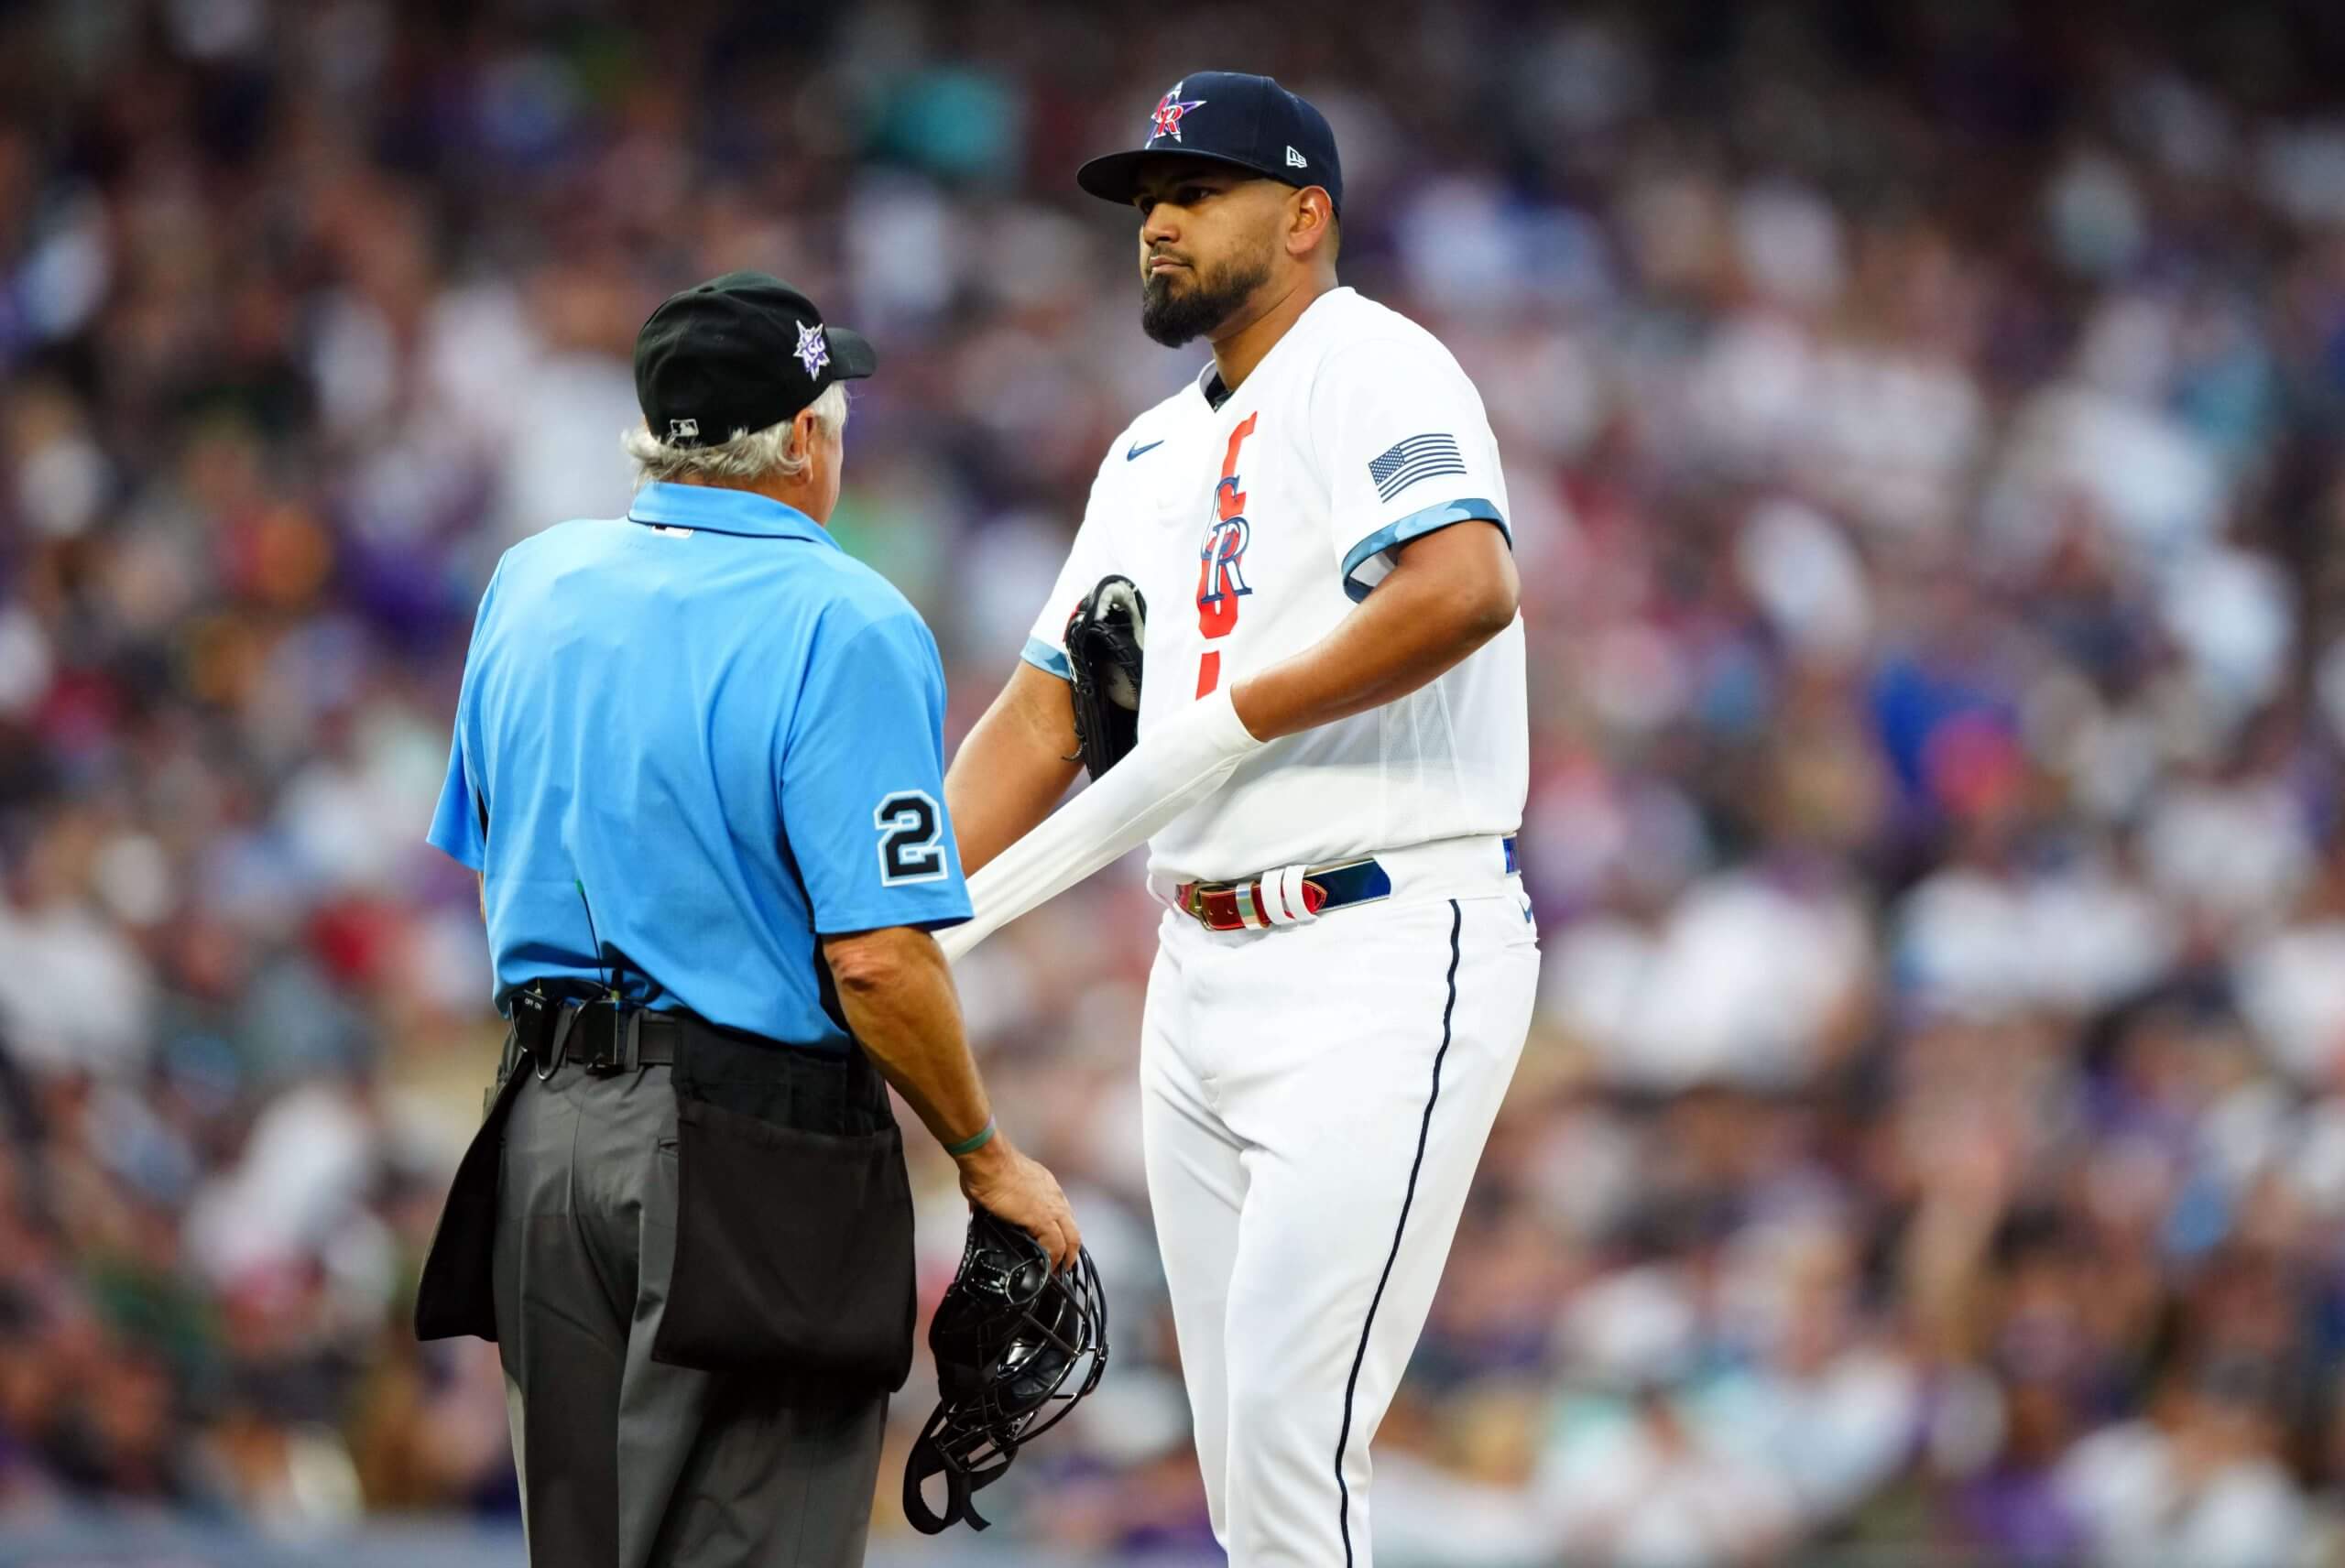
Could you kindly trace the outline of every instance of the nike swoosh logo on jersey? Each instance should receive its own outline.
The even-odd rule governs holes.
[[[1135,444],[1127,451],[1127,462],[1131,461],[1162,444],[1164,441],[1161,440],[1144,444]]]

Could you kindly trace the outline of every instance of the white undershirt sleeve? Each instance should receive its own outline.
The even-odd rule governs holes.
[[[1238,719],[1228,687],[1190,704],[1148,733],[1120,762],[967,880],[974,918],[938,935],[948,959],[963,955],[993,931],[1116,860],[1222,786],[1243,760],[1262,746]]]

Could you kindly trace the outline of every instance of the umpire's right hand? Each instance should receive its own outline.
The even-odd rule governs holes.
[[[998,1134],[982,1148],[958,1159],[961,1189],[973,1203],[1035,1236],[1063,1271],[1075,1269],[1082,1240],[1069,1204],[1054,1177],[1045,1167],[1012,1148],[1005,1135]]]
[[[823,937],[823,954],[833,975],[839,1004],[857,1042],[961,1169],[961,1186],[969,1198],[1035,1236],[1063,1269],[1075,1266],[1081,1240],[1067,1201],[1049,1171],[1017,1151],[993,1118],[976,1067],[967,1047],[950,968],[935,940],[923,930],[898,927]],[[949,822],[938,829],[949,840]]]

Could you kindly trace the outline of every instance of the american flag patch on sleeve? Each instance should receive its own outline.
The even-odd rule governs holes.
[[[1425,478],[1467,473],[1454,434],[1428,433],[1404,439],[1368,463],[1369,472],[1381,499],[1389,502],[1403,489]]]

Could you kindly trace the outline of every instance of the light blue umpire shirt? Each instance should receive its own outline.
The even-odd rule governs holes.
[[[429,842],[484,876],[496,1006],[535,979],[599,986],[616,966],[630,1000],[795,1044],[843,1050],[846,1042],[815,938],[890,926],[934,929],[965,921],[972,911],[943,800],[944,681],[934,638],[902,594],[800,511],[747,491],[654,483],[642,487],[627,518],[565,521],[514,546],[503,557],[481,601],[461,687],[448,774]]]

